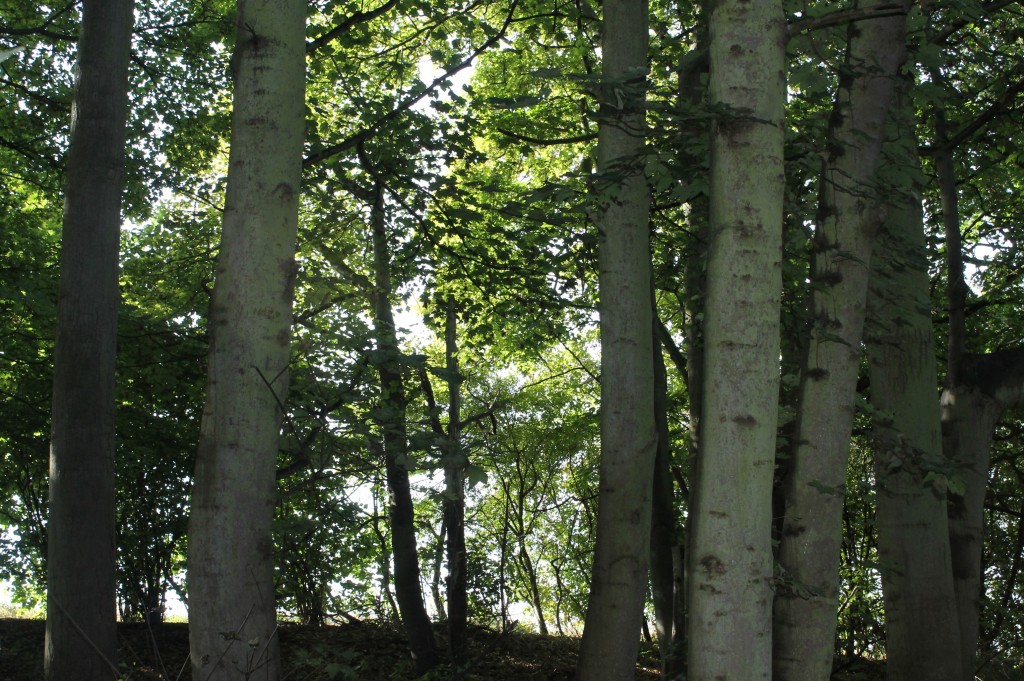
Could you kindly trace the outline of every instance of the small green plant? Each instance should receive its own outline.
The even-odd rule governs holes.
[[[318,643],[310,648],[304,648],[295,652],[294,666],[290,673],[288,678],[301,678],[310,681],[345,681],[359,678],[361,666],[360,655],[357,651],[328,649],[327,645],[323,643]]]

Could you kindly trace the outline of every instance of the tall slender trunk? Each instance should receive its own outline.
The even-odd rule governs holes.
[[[830,120],[828,152],[820,181],[817,223],[814,238],[812,312],[813,325],[802,372],[794,448],[784,485],[785,511],[778,559],[784,577],[774,605],[774,676],[781,681],[826,681],[831,674],[839,589],[839,569],[843,500],[859,370],[872,245],[881,214],[876,189],[876,176],[895,79],[904,60],[905,16],[899,15],[850,24],[845,67]]]
[[[441,577],[444,567],[447,542],[447,520],[442,513],[442,519],[435,549],[431,580],[431,594],[437,618],[447,620],[447,614],[444,599],[440,590]]]
[[[601,450],[599,508],[591,587],[577,672],[580,681],[634,678],[647,584],[650,541],[651,491],[657,437],[653,412],[654,374],[651,303],[651,268],[649,224],[649,193],[644,175],[643,151],[645,144],[648,43],[648,10],[646,0],[606,0],[603,7],[603,64],[599,120],[598,173],[594,185],[595,221],[600,232],[599,269],[601,344]]]
[[[696,507],[696,484],[701,446],[700,424],[702,405],[704,353],[703,348],[703,322],[706,294],[706,274],[709,208],[707,195],[699,195],[691,199],[688,220],[689,231],[692,235],[686,248],[681,303],[685,315],[684,336],[685,357],[676,352],[673,361],[685,383],[687,397],[689,442],[685,481],[690,485],[684,492],[688,511]],[[683,536],[673,550],[673,576],[675,595],[672,645],[667,655],[662,651],[662,674],[670,681],[684,671],[688,635],[687,628],[687,580],[686,561],[696,518],[695,514],[688,512],[682,528]],[[696,48],[680,63],[679,84],[679,107],[699,107],[706,100],[708,67],[707,59],[708,35],[705,26],[698,34]],[[692,146],[681,145],[679,153],[682,166],[691,168],[693,178],[707,180],[707,156],[695,153]],[[686,140],[691,135],[706,141],[711,129],[705,126],[695,129],[692,121],[686,121],[680,131],[680,140]],[[671,348],[663,333],[662,345]],[[683,490],[684,480],[681,476],[677,484]],[[707,5],[701,2],[702,13],[706,15]],[[661,471],[663,464],[656,461],[656,469]]]
[[[501,616],[501,632],[507,632],[510,626],[509,613],[509,594],[508,581],[509,543],[511,509],[509,499],[509,491],[507,485],[501,480],[504,491],[503,498],[503,517],[501,535],[499,541],[499,574],[498,581]]]
[[[373,527],[374,533],[378,540],[380,551],[379,567],[381,572],[381,587],[388,607],[387,616],[394,621],[400,620],[400,611],[392,591],[391,561],[389,556],[388,545],[384,533],[380,528],[379,511],[376,490],[373,499]],[[378,618],[387,619],[383,611],[378,611]]]
[[[128,101],[128,61],[133,21],[131,0],[88,1],[83,2],[64,205],[53,392],[53,419],[50,458],[50,504],[47,528],[47,609],[44,672],[47,681],[110,679],[116,654],[115,569],[115,486],[114,463],[115,376],[120,216],[125,160],[125,132]]]
[[[282,409],[288,393],[288,368],[304,121],[305,3],[239,0],[233,65],[235,80],[228,179],[222,238],[211,309],[207,388],[193,485],[188,552],[191,657],[194,678],[215,681],[249,678],[254,673],[276,680],[280,670],[275,608],[272,527],[276,497],[276,472]]]
[[[531,604],[537,620],[538,630],[541,635],[548,635],[548,630],[544,615],[538,577],[533,561],[527,549],[525,541],[525,535],[521,534],[518,539],[519,545],[519,552],[518,556],[520,564],[527,579]]]
[[[658,437],[655,464],[652,499],[651,556],[650,578],[662,672],[665,679],[672,679],[680,670],[682,660],[683,630],[676,624],[682,620],[680,609],[683,604],[679,596],[682,592],[682,584],[677,581],[676,561],[681,559],[675,516],[674,487],[671,471],[672,457],[668,417],[667,376],[660,338],[660,323],[655,312],[653,335],[654,344],[655,420]]]
[[[888,679],[897,680],[963,681],[947,524],[945,487],[933,471],[943,470],[939,413],[935,398],[937,381],[928,274],[915,135],[908,88],[904,88],[894,108],[894,140],[889,147],[891,196],[886,218],[875,249],[874,277],[870,293],[870,329],[865,339],[868,351],[872,404],[875,410],[875,439],[876,521],[879,558],[885,605]]]
[[[957,614],[964,679],[972,679],[974,675],[979,631],[984,515],[984,499],[987,490],[990,456],[994,431],[1004,412],[999,401],[976,386],[962,383],[942,391],[941,410],[943,451],[957,470],[963,484],[963,494],[950,493],[947,508],[952,571],[957,602]]]
[[[372,196],[371,219],[374,258],[373,323],[379,358],[376,364],[381,392],[379,409],[375,419],[380,428],[384,448],[386,480],[390,495],[389,514],[392,535],[395,593],[417,675],[422,675],[437,665],[438,657],[431,621],[425,607],[421,585],[421,575],[414,521],[414,510],[409,477],[409,456],[407,426],[407,400],[404,381],[401,350],[398,344],[392,306],[391,256],[386,227],[383,184],[376,179]]]
[[[945,112],[941,105],[935,113],[936,154],[933,162],[937,172],[946,249],[947,303],[948,316],[946,380],[941,402],[944,454],[958,466],[964,483],[964,494],[950,494],[948,508],[951,556],[958,609],[963,675],[965,679],[973,678],[979,628],[983,515],[993,431],[1002,415],[1002,408],[993,397],[961,380],[965,375],[967,286],[965,277],[957,184]],[[941,84],[944,76],[934,68],[931,77]]]
[[[447,443],[444,466],[445,482],[445,493],[443,505],[447,531],[447,595],[449,650],[449,657],[456,669],[464,662],[466,653],[468,607],[467,596],[467,561],[465,539],[465,498],[464,477],[467,461],[461,442],[461,378],[459,368],[457,336],[457,307],[453,297],[447,299],[445,340],[446,352],[446,368],[449,396]]]

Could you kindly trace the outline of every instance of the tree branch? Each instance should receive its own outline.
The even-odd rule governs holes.
[[[503,38],[511,22],[519,0],[514,0],[500,30],[476,49],[465,59],[447,70],[435,79],[419,93],[411,95],[368,127],[338,143],[327,147],[309,155],[304,159],[303,167],[309,167],[353,148],[371,138],[384,126],[412,107],[433,91],[443,82],[472,64],[476,58]]]
[[[370,21],[386,13],[398,4],[399,0],[387,0],[384,4],[372,10],[356,12],[322,35],[306,44],[306,53],[310,54],[315,52],[331,42],[357,24]]]
[[[687,374],[687,359],[685,355],[675,342],[661,318],[657,320],[659,336],[662,345],[667,352],[674,365],[681,375],[685,377]]]
[[[13,36],[17,36],[36,35],[53,39],[75,43],[78,41],[78,36],[74,35],[55,33],[47,28],[54,23],[57,18],[73,9],[77,2],[72,2],[59,9],[52,12],[39,26],[26,28],[12,28],[4,26],[0,26],[0,35]]]
[[[1015,98],[1024,91],[1024,80],[1019,80],[1007,88],[987,109],[962,127],[946,141],[942,148],[931,146],[922,147],[919,151],[922,155],[932,155],[944,150],[951,151],[967,140],[983,127],[1000,114],[1008,111]]]
[[[822,16],[801,18],[791,22],[788,27],[787,32],[788,37],[792,37],[800,33],[807,32],[824,28],[856,22],[906,14],[906,10],[901,5],[893,3],[884,3],[869,7],[857,8],[833,12]]]
[[[496,131],[515,140],[541,146],[551,146],[586,142],[596,140],[598,135],[594,133],[584,134],[572,137],[564,138],[542,139],[519,134],[499,127]]]
[[[963,18],[952,23],[941,31],[929,37],[928,42],[935,44],[939,44],[943,43],[953,34],[971,23],[976,19]],[[994,0],[983,6],[982,15],[990,15],[1010,5],[1017,4],[1021,0]]]
[[[422,389],[427,403],[429,418],[429,422],[432,430],[438,437],[446,437],[446,432],[442,425],[438,416],[439,412],[429,376],[425,367],[420,367],[419,374]]]

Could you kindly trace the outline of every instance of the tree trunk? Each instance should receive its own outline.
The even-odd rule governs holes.
[[[662,332],[663,343],[685,383],[687,395],[689,444],[686,471],[689,489],[684,491],[688,509],[695,507],[696,475],[700,453],[700,421],[702,410],[703,380],[703,322],[706,298],[706,276],[709,211],[709,201],[705,193],[690,199],[690,210],[687,221],[691,237],[686,244],[681,305],[685,319],[683,330],[685,354],[671,352],[670,339]],[[706,57],[709,39],[706,24],[698,28],[696,47],[680,63],[678,98],[680,110],[706,105],[709,63]],[[707,181],[707,158],[702,144],[697,146],[681,144],[679,148],[680,164],[692,170],[694,180]],[[682,141],[691,136],[706,143],[710,133],[710,124],[697,125],[696,121],[683,119],[680,124],[678,139]],[[677,634],[684,647],[686,639],[684,603],[686,587],[683,579],[677,576],[682,590],[677,600],[680,607],[676,618],[681,621]],[[685,558],[684,546],[688,546],[694,514],[688,513],[683,529],[684,538],[678,550],[679,558]],[[685,576],[685,564],[677,562],[675,567],[680,576]],[[706,13],[708,3],[701,1],[701,12]]]
[[[539,633],[546,636],[549,632],[545,621],[537,573],[525,543],[525,535],[520,535],[518,539],[519,549],[518,557],[522,568],[527,580],[531,605],[535,613]]]
[[[979,629],[984,514],[984,501],[987,488],[992,440],[995,428],[1006,410],[1018,407],[1024,400],[1024,349],[1009,349],[985,355],[962,355],[958,367],[959,382],[943,391],[941,406],[943,450],[949,464],[955,466],[963,484],[963,494],[950,493],[948,508],[949,535],[954,584],[957,599],[960,642],[964,678],[972,678],[975,670]]]
[[[818,215],[814,240],[812,311],[813,325],[802,372],[794,448],[784,484],[785,513],[778,557],[782,576],[774,607],[774,677],[780,681],[827,681],[831,674],[839,591],[839,567],[843,503],[861,352],[872,244],[881,215],[875,185],[895,76],[904,60],[905,16],[901,15],[850,24],[846,60],[829,126],[829,152],[820,181]]]
[[[276,493],[275,477],[283,403],[287,399],[290,332],[304,123],[305,3],[239,0],[237,18],[237,35],[233,64],[235,80],[230,157],[223,232],[210,315],[210,344],[206,400],[202,420],[192,498],[189,539],[190,644],[194,678],[212,681],[247,678],[258,670],[261,677],[276,679],[279,675],[278,641],[276,636],[272,526]]]
[[[681,556],[676,526],[673,481],[671,475],[671,453],[667,398],[667,376],[658,329],[660,322],[655,318],[654,340],[655,420],[658,435],[652,496],[651,558],[650,579],[662,673],[665,679],[673,679],[681,669],[684,643],[682,627],[676,625],[682,618],[676,608],[682,605],[679,598],[683,584],[675,579],[678,572],[675,563]]]
[[[128,62],[133,22],[133,4],[129,0],[87,1],[83,3],[64,207],[53,394],[53,418],[50,460],[50,505],[47,529],[47,609],[44,672],[47,681],[106,680],[116,671],[115,543],[115,486],[114,463],[115,376],[120,214],[125,162],[125,132],[128,101]]]
[[[875,274],[870,293],[870,330],[866,335],[876,438],[875,465],[878,547],[886,614],[887,664],[889,680],[963,681],[949,544],[944,480],[934,472],[947,468],[942,458],[939,412],[935,397],[937,383],[928,276],[916,152],[908,92],[903,92],[894,110],[898,111],[896,140],[890,146],[891,175],[888,179],[892,198],[875,250]]]
[[[601,344],[601,452],[599,506],[591,587],[577,672],[580,681],[634,679],[647,582],[650,541],[651,492],[657,438],[653,410],[654,381],[649,230],[649,195],[643,169],[647,58],[648,51],[647,4],[644,0],[609,0],[604,3],[603,68],[599,121],[598,172],[594,185],[595,219],[600,234],[599,269]]]
[[[409,459],[407,428],[407,400],[404,383],[401,349],[398,345],[391,301],[391,255],[386,232],[383,186],[379,180],[374,185],[371,212],[374,260],[373,321],[379,359],[376,364],[380,385],[380,407],[375,417],[383,441],[387,484],[390,494],[389,515],[391,527],[395,593],[417,675],[422,675],[437,665],[438,657],[431,621],[425,607],[421,585],[421,576],[414,520],[414,510],[409,477]]]
[[[447,620],[447,614],[443,596],[440,589],[441,577],[444,566],[447,542],[447,528],[446,519],[443,514],[435,549],[431,574],[431,583],[430,588],[435,610],[435,615],[438,619]]]
[[[448,618],[449,656],[456,671],[465,660],[466,648],[468,608],[467,593],[467,562],[465,540],[465,498],[464,477],[467,461],[461,445],[461,377],[459,373],[457,338],[457,310],[454,299],[449,296],[446,313],[446,369],[449,394],[448,437],[444,466],[445,482],[445,493],[443,505],[447,529],[447,561],[448,573],[446,585]]]
[[[945,239],[948,322],[946,383],[941,400],[943,451],[948,461],[957,466],[963,483],[963,494],[950,493],[948,513],[954,585],[956,591],[964,679],[973,679],[976,664],[982,583],[984,500],[987,488],[992,438],[1003,411],[1019,405],[1024,387],[1020,350],[1006,350],[982,356],[966,356],[966,303],[968,288],[965,275],[957,183],[945,111],[940,104],[935,113],[936,152],[933,163],[937,174]],[[932,81],[944,84],[944,74],[936,68],[931,70]]]
[[[710,105],[731,111],[716,122],[712,135],[709,246],[704,344],[704,382],[701,441],[690,542],[688,600],[690,608],[688,678],[699,681],[769,679],[771,674],[772,554],[770,538],[779,377],[784,115],[785,93],[785,18],[781,2],[750,3],[745,0],[723,0],[713,7],[710,19]]]
[[[383,532],[380,527],[379,518],[379,510],[376,489],[373,496],[373,513],[372,520],[374,533],[378,540],[380,551],[379,567],[381,572],[380,583],[388,607],[387,616],[382,611],[378,611],[378,617],[382,619],[390,619],[394,621],[400,621],[400,611],[392,591],[391,561],[389,556],[388,543]]]

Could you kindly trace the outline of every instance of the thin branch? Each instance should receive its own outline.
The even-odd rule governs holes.
[[[595,374],[569,346],[563,342],[559,341],[564,350],[566,350],[578,364],[579,368],[583,370],[596,384],[601,385],[601,379],[599,375]]]
[[[61,40],[71,42],[77,42],[79,36],[56,33],[47,28],[55,22],[57,18],[73,9],[76,3],[72,2],[60,9],[53,11],[39,26],[27,28],[12,28],[0,26],[0,34],[10,36],[16,36],[37,35],[57,40]]]
[[[365,129],[335,144],[311,154],[304,159],[303,166],[308,167],[356,147],[374,136],[379,130],[420,101],[444,82],[471,65],[476,58],[503,38],[514,16],[519,0],[514,0],[500,30],[484,42],[465,59],[452,67],[436,78],[420,93],[410,96]]]
[[[396,6],[400,0],[388,0],[384,4],[372,10],[356,12],[322,35],[306,44],[306,54],[315,52],[334,40],[357,24],[370,21],[384,14]]]
[[[541,146],[552,146],[566,144],[580,143],[597,140],[597,133],[591,133],[565,138],[542,139],[519,134],[499,127],[496,131],[515,140]]]
[[[1011,105],[1018,95],[1024,92],[1024,80],[1019,80],[1010,86],[984,111],[959,129],[955,134],[951,136],[941,148],[933,146],[925,146],[918,150],[923,155],[932,155],[942,151],[951,151],[970,138],[977,132],[1000,114],[1008,111]]]
[[[674,365],[681,375],[685,377],[687,374],[687,359],[685,355],[675,342],[663,321],[659,317],[658,322],[659,337],[663,347],[668,353]]]
[[[822,16],[801,18],[791,22],[787,30],[787,36],[792,37],[798,34],[828,27],[847,24],[855,22],[904,15],[908,12],[902,5],[893,3],[884,3],[875,6],[836,11]]]
[[[493,421],[496,410],[503,409],[507,404],[503,401],[498,400],[491,404],[489,408],[470,417],[461,421],[458,425],[460,431],[473,424],[489,418]]]
[[[61,603],[57,602],[56,604],[60,611],[65,616],[75,629],[89,645],[103,662],[119,677],[120,673],[118,669],[89,636],[75,619]]]
[[[421,386],[427,403],[430,425],[433,432],[440,437],[444,437],[446,434],[438,416],[439,412],[429,376],[425,367],[420,367],[419,372]]]
[[[965,18],[959,19],[934,35],[929,36],[928,42],[934,44],[943,44],[953,34],[968,25],[975,21],[978,17],[973,18]],[[981,16],[989,15],[999,11],[1013,4],[1017,4],[1021,0],[994,0],[983,6]]]

